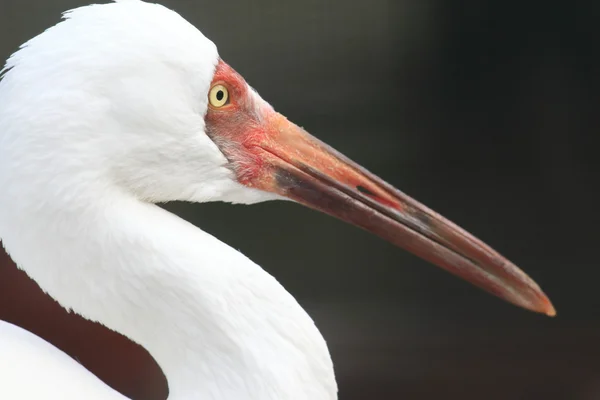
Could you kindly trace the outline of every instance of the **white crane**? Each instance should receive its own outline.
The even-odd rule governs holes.
[[[154,203],[179,200],[196,202],[221,201],[246,204],[286,198],[337,217],[368,230],[519,306],[554,316],[554,308],[538,286],[519,269],[482,242],[331,149],[273,110],[235,71],[219,58],[216,46],[180,16],[164,7],[135,0],[123,0],[113,3],[83,7],[67,13],[65,20],[28,42],[8,60],[0,86],[0,239],[15,262],[62,306],[121,333],[146,348],[167,376],[171,399],[272,400],[298,399],[315,400],[338,398],[334,370],[325,341],[306,312],[275,279],[241,253],[158,206]],[[0,323],[0,399],[120,399],[125,398],[50,344],[12,324]]]

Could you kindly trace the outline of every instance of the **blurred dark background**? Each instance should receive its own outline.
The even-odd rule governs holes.
[[[376,399],[600,399],[600,311],[598,245],[599,235],[597,149],[600,121],[600,2],[548,2],[400,0],[165,0],[161,3],[179,12],[217,44],[222,57],[248,80],[277,110],[388,181],[486,241],[530,274],[553,300],[559,315],[553,319],[520,310],[472,287],[409,254],[349,225],[290,203],[274,202],[251,206],[170,204],[169,208],[248,255],[278,279],[313,316],[329,344],[336,367],[341,400]],[[59,21],[60,12],[89,2],[79,0],[0,0],[0,59],[4,60],[23,42]]]

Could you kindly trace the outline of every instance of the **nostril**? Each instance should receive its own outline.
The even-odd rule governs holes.
[[[361,185],[357,185],[356,188],[359,192],[369,197],[374,200],[381,205],[399,210],[401,209],[401,205],[395,201],[391,199],[376,194],[370,190]]]
[[[362,186],[359,185],[356,187],[358,191],[364,194],[371,196],[375,196],[375,194],[366,188]]]

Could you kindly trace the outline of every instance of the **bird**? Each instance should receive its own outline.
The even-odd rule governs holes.
[[[250,204],[276,200],[292,201],[356,225],[518,306],[553,317],[555,310],[547,296],[529,276],[482,241],[399,190],[324,143],[276,111],[219,55],[216,45],[179,14],[163,6],[138,0],[120,0],[85,6],[64,13],[62,21],[25,43],[6,62],[0,83],[0,241],[15,263],[62,307],[121,334],[148,350],[167,377],[170,399],[278,399],[337,400],[337,384],[328,345],[309,315],[274,277],[237,250],[158,205],[172,201]],[[126,399],[69,356],[31,332],[6,322],[0,322],[0,399]]]

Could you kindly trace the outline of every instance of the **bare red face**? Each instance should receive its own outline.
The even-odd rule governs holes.
[[[218,105],[212,104],[209,97],[209,107],[205,118],[206,122],[207,133],[220,148],[230,162],[233,169],[236,173],[239,182],[247,186],[259,188],[262,181],[265,177],[265,165],[261,156],[260,145],[271,138],[275,133],[272,128],[273,124],[270,120],[278,116],[271,107],[252,91],[243,78],[228,65],[221,60],[218,65],[210,88],[222,87],[223,95],[228,98],[222,106],[219,102],[220,92],[215,93],[215,99]]]
[[[209,95],[209,107],[206,117],[207,133],[226,156],[240,183],[246,186],[278,194],[363,228],[433,263],[497,296],[522,307],[549,315],[556,314],[552,304],[536,283],[517,267],[487,245],[443,217],[401,192],[309,134],[277,112],[250,89],[242,77],[221,60],[217,67]]]

